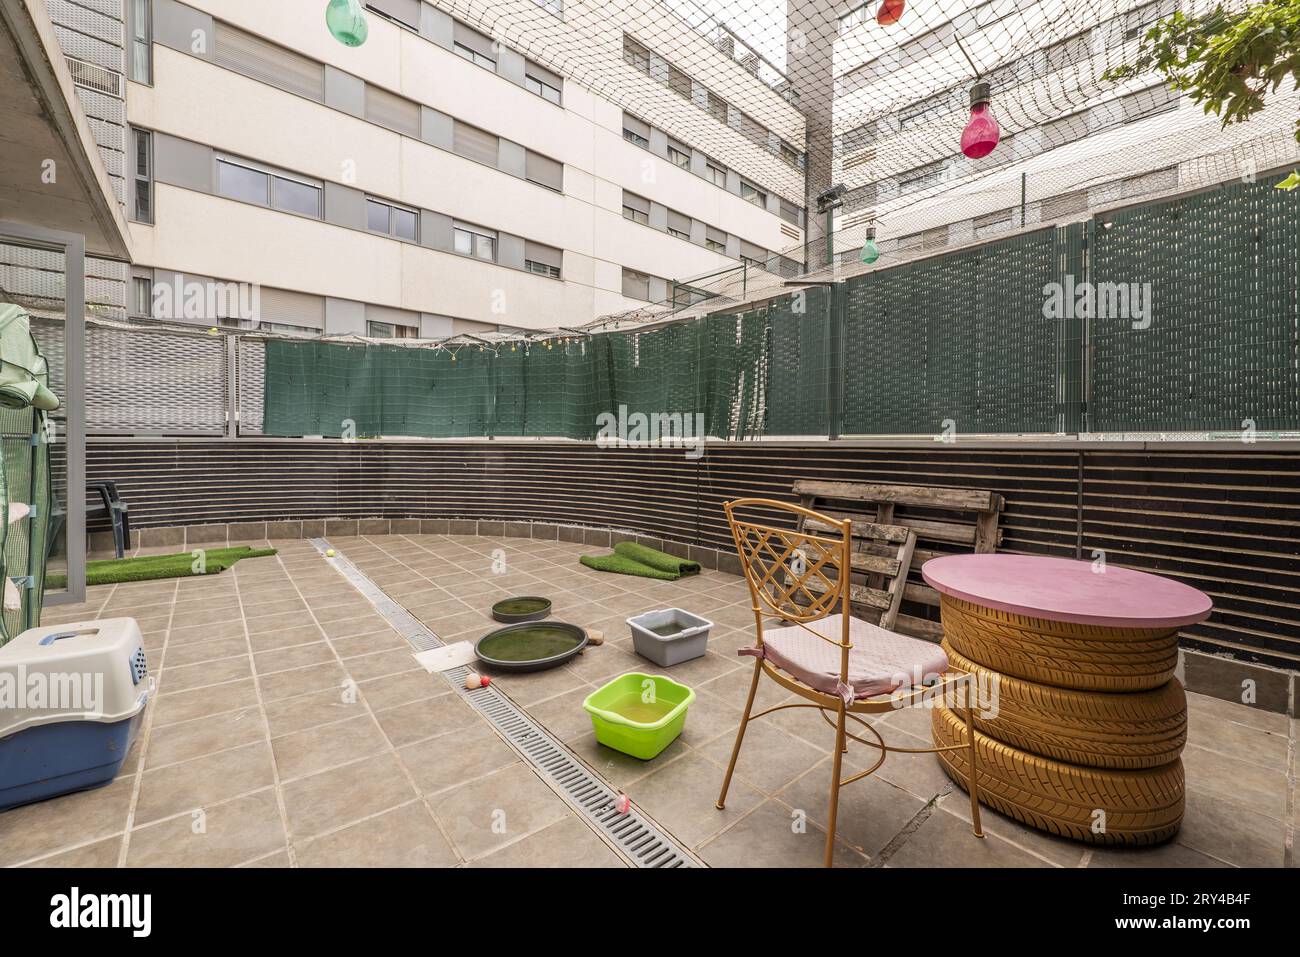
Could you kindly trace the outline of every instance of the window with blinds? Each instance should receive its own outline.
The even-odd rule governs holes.
[[[725,254],[728,237],[727,233],[713,227],[706,227],[705,242],[705,246],[711,250],[720,254]]]
[[[689,240],[691,228],[691,218],[673,210],[667,210],[667,230],[669,234],[679,238]]]
[[[218,21],[214,26],[213,62],[223,67],[278,88],[320,102],[324,102],[324,68],[322,64]]]
[[[453,134],[453,151],[457,154],[478,162],[497,167],[499,155],[499,140],[497,136],[455,120]]]
[[[644,148],[649,147],[650,125],[629,114],[623,113],[623,133],[624,139]]]
[[[420,15],[420,0],[367,0],[366,6],[385,17],[411,29],[418,30]]]
[[[531,92],[557,105],[561,103],[563,78],[530,60],[525,65],[525,88]]]
[[[454,24],[453,49],[457,54],[479,65],[492,70],[496,70],[496,55],[491,39],[456,20]]]
[[[562,257],[562,251],[556,248],[525,240],[525,268],[532,273],[557,279],[561,277]]]
[[[260,318],[263,325],[268,323],[314,329],[324,329],[325,305],[324,297],[286,290],[260,287]]]
[[[529,150],[526,154],[526,169],[525,176],[528,181],[547,187],[558,192],[563,190],[563,164]]]
[[[622,268],[622,291],[624,296],[648,302],[650,298],[649,286],[651,277],[647,274],[624,268]]]
[[[366,84],[365,115],[367,120],[402,134],[418,138],[421,131],[421,110],[418,104],[385,90]]]
[[[625,219],[648,226],[649,218],[650,204],[649,200],[631,193],[624,191],[622,202],[623,215]]]

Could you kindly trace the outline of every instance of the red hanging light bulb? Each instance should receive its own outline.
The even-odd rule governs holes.
[[[971,159],[980,159],[990,154],[998,144],[1000,137],[1000,128],[990,109],[991,95],[991,88],[989,84],[981,81],[974,84],[970,92],[970,100],[971,106],[970,119],[961,136],[960,144],[963,155]]]
[[[883,0],[876,16],[877,23],[882,26],[887,26],[895,24],[900,20],[905,8],[905,0]]]

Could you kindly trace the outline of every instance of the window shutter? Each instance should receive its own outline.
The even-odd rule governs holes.
[[[495,62],[497,58],[491,39],[475,30],[457,21],[454,24],[454,42],[466,47]]]
[[[219,22],[215,26],[213,61],[219,65],[252,78],[319,102],[324,102],[324,65]]]
[[[420,0],[367,0],[367,6],[401,23],[414,29],[418,29],[420,20]]]
[[[457,154],[488,165],[497,166],[499,154],[499,141],[497,136],[458,121],[454,122],[453,149]]]
[[[266,322],[320,329],[324,328],[325,301],[323,297],[285,290],[262,287],[260,291],[260,320]]]
[[[420,325],[420,314],[392,307],[373,304],[365,304],[365,317],[367,322],[374,322],[390,324],[396,326],[409,327],[418,329]]]
[[[632,208],[649,215],[650,209],[650,201],[642,197],[624,191],[623,196],[623,205]]]
[[[667,224],[670,229],[689,235],[691,230],[691,218],[682,214],[672,210],[667,210]]]
[[[421,135],[421,112],[418,104],[387,91],[367,84],[365,108],[366,118],[372,122],[403,134],[417,138]]]
[[[728,234],[721,230],[711,227],[706,227],[706,239],[713,242],[719,243],[725,247],[728,239]]]
[[[525,240],[525,260],[540,263],[559,269],[562,265],[562,250]]]
[[[526,155],[526,178],[530,181],[548,187],[557,191],[563,191],[563,164],[551,159],[529,151]]]
[[[526,60],[525,75],[557,89],[562,89],[563,81],[561,76],[532,61]]]
[[[629,114],[624,113],[623,120],[623,129],[634,132],[643,138],[648,140],[650,137],[650,125]]]

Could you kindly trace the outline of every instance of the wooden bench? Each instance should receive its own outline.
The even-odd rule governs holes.
[[[802,505],[835,518],[849,518],[853,523],[853,535],[865,544],[876,540],[875,528],[882,526],[902,526],[915,533],[916,541],[902,598],[906,603],[894,622],[894,631],[937,641],[943,634],[938,617],[939,595],[920,578],[920,567],[931,558],[962,551],[993,553],[1001,542],[999,516],[1005,504],[1002,497],[992,491],[878,483],[802,480],[795,482],[793,490]],[[855,614],[868,614],[874,619],[877,602],[866,601],[855,607]],[[868,588],[879,588],[880,576],[868,574]],[[864,563],[861,570],[871,573]]]

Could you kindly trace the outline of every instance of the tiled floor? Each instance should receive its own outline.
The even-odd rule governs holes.
[[[109,787],[0,813],[0,863],[48,865],[226,865],[619,866],[623,862],[441,678],[419,670],[406,643],[305,541],[275,542],[279,556],[246,561],[213,578],[96,587],[83,607],[50,609],[46,622],[131,614],[141,624],[160,692],[122,775]],[[331,540],[332,544],[446,641],[476,638],[493,626],[485,610],[501,596],[540,593],[552,597],[557,618],[604,631],[608,639],[567,666],[538,674],[497,677],[498,686],[707,863],[726,866],[820,864],[832,733],[812,711],[784,711],[751,726],[725,812],[713,807],[747,687],[751,659],[735,657],[753,625],[743,582],[714,571],[676,584],[602,574],[578,566],[576,556],[593,548],[551,541],[395,535]],[[1191,741],[1184,755],[1189,787],[1187,818],[1176,842],[1143,852],[1096,849],[1046,836],[986,810],[984,842],[970,836],[967,801],[928,756],[893,755],[877,774],[843,791],[837,860],[844,866],[1209,866],[1290,864],[1298,811],[1295,796],[1297,721],[1191,694]],[[698,692],[682,737],[653,762],[639,762],[596,744],[580,702],[598,684],[627,670],[660,671],[632,653],[624,620],[630,613],[677,604],[716,622],[708,655],[670,670]],[[927,711],[891,713],[883,722],[900,747],[928,745]],[[760,701],[778,701],[778,688],[765,681]]]

